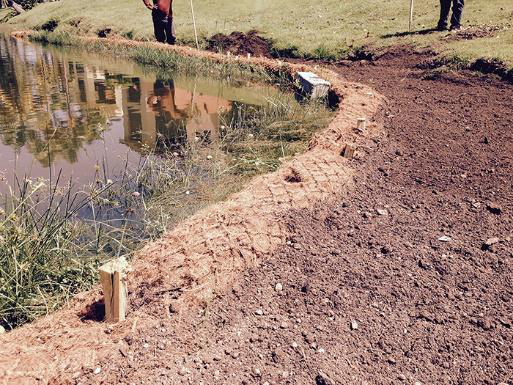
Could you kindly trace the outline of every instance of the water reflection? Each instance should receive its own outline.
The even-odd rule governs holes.
[[[47,178],[50,170],[62,170],[64,178],[72,178],[75,183],[85,184],[94,176],[94,167],[106,157],[110,172],[126,162],[126,158],[133,159],[144,149],[158,149],[162,146],[180,146],[194,142],[199,135],[215,143],[219,138],[220,112],[229,112],[235,103],[261,104],[277,90],[270,88],[234,88],[210,79],[177,76],[172,79],[161,80],[144,68],[122,60],[48,48],[0,35],[0,169],[5,178],[12,181],[15,175]],[[0,187],[0,192],[6,188],[4,182]]]

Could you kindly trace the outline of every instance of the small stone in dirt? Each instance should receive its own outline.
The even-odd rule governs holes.
[[[263,315],[263,310],[261,309],[257,309],[255,312],[256,315],[261,315],[259,316]]]
[[[94,370],[94,374],[99,374],[101,371],[101,369],[102,368],[98,367]]]
[[[275,288],[276,291],[279,292],[283,290],[283,285],[280,283],[276,283]]]
[[[388,364],[389,363],[393,365],[394,365],[398,362],[393,358],[389,358],[388,360]]]
[[[124,340],[129,346],[133,344],[133,337],[129,335],[128,335],[124,337]]]
[[[322,354],[325,353],[325,349],[321,347],[321,348],[318,349],[318,353]]]
[[[333,383],[329,377],[324,373],[323,372],[319,372],[315,379],[315,384],[318,385],[332,385]]]
[[[487,204],[487,207],[486,207],[489,212],[496,215],[500,215],[502,211],[502,209],[497,203],[491,202]]]
[[[351,330],[357,330],[359,326],[357,321],[353,320],[352,322],[351,320],[350,326]]]
[[[0,325],[0,334],[2,334],[6,332],[5,328],[4,327]]]
[[[379,215],[384,216],[388,215],[388,210],[384,209],[377,209],[376,211]]]
[[[419,260],[418,262],[418,266],[423,269],[426,270],[431,270],[432,267],[430,263],[424,260]]]
[[[119,349],[119,351],[122,355],[124,357],[128,357],[129,353],[128,348],[125,346],[121,346]]]
[[[445,242],[449,242],[453,239],[451,237],[447,236],[443,235],[445,236],[440,236],[442,237],[438,238],[438,241]]]
[[[298,346],[299,345],[295,342],[294,342],[291,344],[292,348],[296,349]]]
[[[256,368],[254,368],[253,371],[254,375],[259,376],[261,375],[261,373],[260,369]]]
[[[280,325],[281,328],[284,329],[288,328],[288,326],[287,322],[283,321]]]
[[[482,249],[483,251],[490,250],[492,245],[499,243],[500,241],[500,239],[496,237],[492,238],[490,238],[485,241],[482,246]]]
[[[403,381],[406,380],[406,376],[403,374],[399,374],[398,377],[398,379]]]
[[[383,255],[385,255],[390,254],[391,250],[388,246],[384,246],[380,248],[382,249],[380,250]]]
[[[421,385],[423,384],[419,381],[415,381],[414,384],[415,385]]]
[[[303,336],[304,338],[306,343],[311,344],[315,341],[315,339],[313,335],[309,333],[303,332]]]
[[[189,373],[188,372],[188,371],[186,367],[184,366],[182,366],[182,367],[178,373],[180,376],[184,376]]]
[[[143,348],[148,349],[149,348],[149,344],[148,343],[144,343],[143,346]]]
[[[493,326],[492,322],[488,319],[474,319],[470,321],[472,323],[486,331],[490,330],[494,327]]]

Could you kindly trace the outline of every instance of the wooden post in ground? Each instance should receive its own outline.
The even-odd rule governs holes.
[[[363,133],[366,129],[366,118],[358,118],[357,121],[357,129],[358,131]]]
[[[125,282],[125,274],[128,264],[125,258],[121,257],[106,264],[100,267],[100,278],[103,290],[105,306],[105,320],[108,322],[116,322],[123,321],[125,318],[127,307],[127,292]]]
[[[342,151],[341,155],[345,158],[350,159],[352,159],[354,155],[356,149],[354,145],[352,144],[346,144]]]
[[[413,24],[414,4],[414,0],[410,0],[410,6],[409,23],[409,32],[413,31],[412,30]]]
[[[198,38],[196,22],[195,17],[193,2],[193,0],[190,0],[191,10],[193,22],[194,32],[195,36],[196,48],[199,49],[199,45]]]

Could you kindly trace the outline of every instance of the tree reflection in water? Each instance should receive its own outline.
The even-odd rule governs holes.
[[[21,173],[36,177],[45,177],[50,166],[64,170],[64,175],[80,180],[81,184],[88,183],[95,167],[105,155],[114,166],[117,158],[126,158],[127,152],[140,152],[185,146],[200,138],[207,143],[219,141],[220,113],[230,112],[233,102],[256,104],[265,102],[266,92],[259,95],[250,89],[232,88],[219,81],[181,77],[163,80],[133,64],[121,60],[90,56],[85,57],[76,52],[54,49],[0,36],[0,157],[0,169],[11,176]]]

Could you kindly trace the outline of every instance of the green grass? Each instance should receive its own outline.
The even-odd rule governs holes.
[[[0,23],[8,21],[14,14],[12,10],[8,9],[0,9]]]
[[[393,36],[408,29],[409,0],[389,0],[378,2],[374,0],[321,0],[314,2],[303,0],[299,1],[275,0],[242,0],[235,2],[224,0],[194,0],[196,19],[201,40],[219,32],[246,31],[257,29],[266,37],[273,39],[276,48],[300,56],[323,58],[334,58],[341,57],[362,46],[370,46],[375,49],[401,43],[434,48],[444,55],[475,59],[483,57],[499,59],[513,67],[513,2],[509,0],[468,0],[463,19],[464,24],[473,26],[494,25],[507,27],[492,38],[483,38],[462,42],[446,41],[443,34]],[[58,2],[42,4],[29,12],[10,20],[22,26],[37,28],[52,19],[59,20],[59,29],[77,29],[81,33],[94,33],[105,28],[110,28],[123,36],[140,40],[152,40],[151,18],[141,0],[115,0],[108,2],[93,0],[86,2],[79,0],[63,0]],[[175,18],[178,36],[182,43],[192,44],[194,37],[192,19],[188,1],[177,1],[174,6]],[[435,25],[438,17],[439,0],[415,1],[415,30],[421,30]]]

